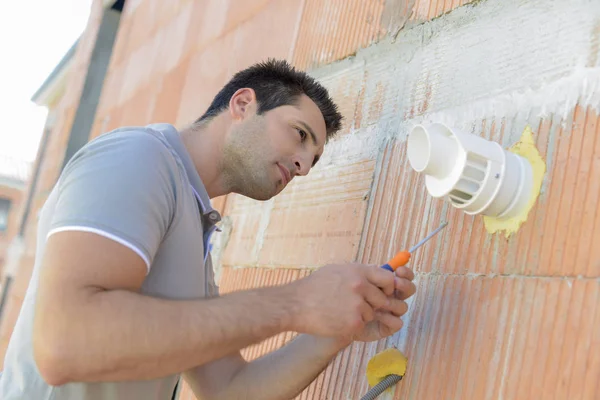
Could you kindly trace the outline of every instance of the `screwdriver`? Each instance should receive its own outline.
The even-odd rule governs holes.
[[[406,250],[398,252],[394,257],[381,267],[390,271],[394,272],[398,267],[406,265],[409,261],[411,257],[412,253],[422,246],[436,234],[440,231],[447,226],[448,222],[444,222],[426,237],[410,249],[407,252]]]

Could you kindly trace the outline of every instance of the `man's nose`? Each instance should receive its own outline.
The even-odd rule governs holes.
[[[303,176],[307,175],[310,170],[310,162],[307,161],[302,158],[304,157],[299,157],[294,160],[295,167],[295,174],[298,175]]]

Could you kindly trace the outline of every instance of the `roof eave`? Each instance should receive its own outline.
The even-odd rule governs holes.
[[[32,97],[31,101],[40,106],[50,106],[62,92],[66,84],[66,79],[71,66],[72,66],[80,37],[75,42],[52,71]],[[114,0],[102,0],[102,7],[105,9],[111,6],[114,2]]]
[[[24,181],[12,178],[6,177],[0,177],[0,187],[6,187],[18,190],[24,190],[26,187],[26,181]]]
[[[58,92],[60,92],[63,87],[67,77],[68,73],[73,62],[79,39],[77,39],[53,70],[40,87],[34,94],[31,99],[35,103],[40,106],[47,106],[51,104],[55,98]]]

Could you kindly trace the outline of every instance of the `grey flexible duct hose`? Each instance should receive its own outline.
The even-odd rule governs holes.
[[[372,387],[360,400],[374,400],[388,388],[392,386],[401,380],[403,376],[392,374],[385,378],[378,384]]]

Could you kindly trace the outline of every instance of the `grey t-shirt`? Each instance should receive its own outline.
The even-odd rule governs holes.
[[[0,400],[170,400],[179,376],[175,375],[153,380],[112,383],[72,383],[56,387],[49,386],[42,378],[34,361],[32,349],[32,330],[37,288],[39,283],[40,261],[43,256],[47,237],[56,232],[67,230],[79,230],[91,232],[110,238],[132,249],[147,263],[148,272],[141,290],[143,294],[171,299],[192,299],[219,295],[215,284],[209,250],[210,237],[221,217],[211,206],[209,197],[175,128],[168,124],[155,124],[144,127],[121,128],[95,138],[78,151],[66,166],[41,211],[38,227],[35,265],[26,295],[5,357],[4,368],[0,376]]]

